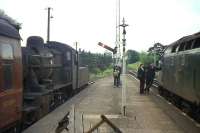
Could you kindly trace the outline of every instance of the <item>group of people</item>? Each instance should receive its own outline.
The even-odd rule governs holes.
[[[144,94],[145,93],[149,94],[149,90],[151,86],[153,84],[154,76],[155,78],[155,73],[157,69],[153,64],[151,64],[146,67],[145,68],[143,64],[140,64],[139,68],[138,69],[137,76],[140,81],[140,94]]]
[[[140,81],[140,94],[149,93],[151,85],[152,85],[155,77],[155,73],[158,68],[157,68],[152,64],[151,64],[146,67],[145,68],[143,64],[140,64],[139,68],[138,69],[137,76]],[[115,87],[119,87],[120,83],[121,67],[119,66],[114,66],[113,70],[114,86]]]
[[[119,66],[114,66],[113,71],[114,85],[114,86],[119,87],[120,83],[121,67]]]

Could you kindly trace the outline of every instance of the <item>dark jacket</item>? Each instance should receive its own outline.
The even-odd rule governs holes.
[[[146,71],[146,80],[153,80],[155,76],[155,74],[156,68],[154,66],[153,68],[149,67]]]
[[[141,81],[141,79],[145,79],[145,72],[144,68],[140,68],[142,67],[138,68],[137,76]]]

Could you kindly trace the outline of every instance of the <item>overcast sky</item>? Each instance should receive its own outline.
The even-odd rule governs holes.
[[[25,45],[27,37],[33,35],[38,35],[43,37],[46,42],[47,20],[47,12],[46,7],[50,6],[53,8],[52,13],[53,19],[51,19],[51,40],[54,40],[66,43],[74,47],[74,43],[75,41],[79,42],[79,47],[92,52],[102,52],[105,50],[96,44],[100,41],[113,47],[115,46],[116,8],[116,0],[0,0],[0,9],[4,10],[6,14],[7,14],[22,24],[22,28],[20,32],[23,39],[22,45]],[[121,17],[125,16],[126,22],[130,25],[127,28],[127,49],[133,49],[137,51],[145,51],[156,42],[159,42],[166,45],[175,41],[183,36],[195,33],[200,31],[200,0],[121,0]]]

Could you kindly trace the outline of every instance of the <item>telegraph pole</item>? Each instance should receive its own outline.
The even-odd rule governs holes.
[[[47,24],[47,42],[51,41],[50,40],[50,19],[54,17],[51,16],[51,13],[50,13],[53,8],[49,7],[47,9],[48,13]]]
[[[125,36],[126,34],[126,30],[125,28],[129,25],[125,24],[125,20],[123,17],[123,24],[119,25],[123,28],[123,37],[122,41],[123,45],[123,58],[122,56],[123,62],[122,61],[123,65],[122,78],[122,113],[125,117],[126,113],[126,78],[125,80],[126,76],[126,58],[125,60],[126,56],[125,58],[126,54],[126,50],[125,48],[126,44],[126,40]]]

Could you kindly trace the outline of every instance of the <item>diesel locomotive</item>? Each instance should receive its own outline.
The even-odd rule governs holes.
[[[30,125],[54,109],[58,106],[63,103],[70,97],[77,92],[86,85],[88,84],[89,78],[89,73],[87,67],[79,67],[78,60],[78,52],[68,45],[60,42],[52,41],[45,43],[41,37],[37,36],[32,36],[27,39],[26,47],[21,47],[20,43],[21,39],[19,32],[18,26],[14,24],[3,18],[0,18],[0,132],[4,132],[13,127],[17,132],[19,127],[23,125],[23,129],[24,128]]]
[[[163,56],[161,60],[161,70],[158,74],[158,79],[160,86],[159,90],[161,94],[167,96],[173,102],[178,106],[188,111],[185,112],[192,112],[191,115],[193,115],[196,120],[200,121],[200,32],[192,35],[186,36],[169,45],[166,49]]]

